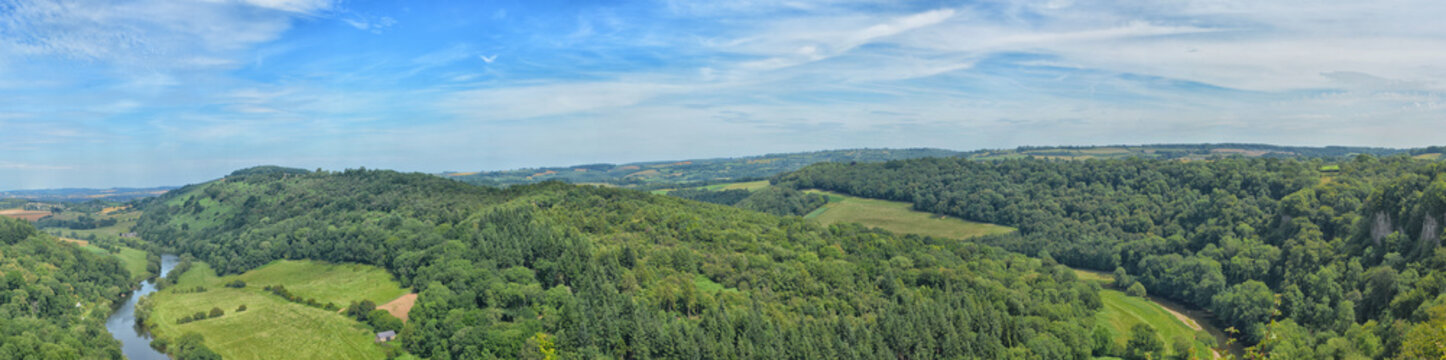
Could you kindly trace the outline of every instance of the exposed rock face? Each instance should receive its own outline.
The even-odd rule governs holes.
[[[1374,217],[1371,226],[1370,234],[1371,238],[1376,245],[1380,244],[1381,240],[1394,231],[1392,223],[1389,217],[1383,212],[1377,212]]]
[[[1425,254],[1440,245],[1440,224],[1434,216],[1426,216],[1424,220],[1421,232],[1418,239],[1419,249],[1421,253]]]

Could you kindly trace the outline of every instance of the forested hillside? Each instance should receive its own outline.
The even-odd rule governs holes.
[[[189,186],[144,204],[146,214],[136,226],[144,238],[198,257],[222,273],[237,273],[283,258],[365,263],[383,267],[421,294],[399,339],[411,354],[433,359],[542,358],[548,353],[567,358],[945,359],[949,358],[1086,359],[1102,344],[1089,337],[1099,306],[1098,285],[1079,281],[1068,268],[984,245],[891,234],[850,224],[821,228],[796,217],[784,217],[627,190],[547,183],[498,189],[476,187],[428,175],[350,169],[341,173],[241,172],[214,182]]]
[[[916,209],[1018,227],[1019,233],[978,238],[982,242],[1084,268],[1116,272],[1121,285],[1138,282],[1154,294],[1213,311],[1221,321],[1241,331],[1243,340],[1260,345],[1255,349],[1281,359],[1378,358],[1441,358],[1446,309],[1446,252],[1439,248],[1446,212],[1446,165],[1399,156],[1380,158],[1364,155],[1336,163],[1318,159],[1236,158],[1186,162],[1136,159],[1069,161],[1027,159],[980,161],[961,159],[917,159],[874,164],[818,164],[773,180],[786,187],[826,189],[860,196],[912,202]]]
[[[111,309],[109,305],[127,291],[130,276],[120,262],[112,257],[96,255],[73,245],[67,245],[37,231],[24,221],[0,217],[0,359],[113,359],[121,357],[120,344],[106,333],[104,323]]]

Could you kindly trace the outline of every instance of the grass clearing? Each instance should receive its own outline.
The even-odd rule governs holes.
[[[854,222],[903,234],[915,234],[942,238],[965,239],[979,236],[1014,232],[1015,228],[999,225],[969,221],[957,218],[913,210],[910,203],[856,197],[820,190],[810,190],[806,192],[821,194],[829,197],[829,203],[805,216],[824,225],[845,222]]]
[[[1155,328],[1159,337],[1166,346],[1168,352],[1174,337],[1185,337],[1195,343],[1195,352],[1202,358],[1210,358],[1212,350],[1194,341],[1196,332],[1201,330],[1198,324],[1188,324],[1165,308],[1149,299],[1130,296],[1118,290],[1105,289],[1100,292],[1103,308],[1095,315],[1097,324],[1106,325],[1113,337],[1123,346],[1128,337],[1128,329],[1139,323],[1145,323]],[[1107,273],[1094,271],[1074,269],[1080,280],[1095,282],[1108,286],[1114,282],[1113,276]]]
[[[735,288],[728,288],[723,285],[712,280],[706,276],[701,274],[695,276],[693,281],[696,288],[700,291],[712,294],[715,294],[721,291],[732,292],[737,293],[739,291]]]
[[[334,264],[312,261],[278,261],[244,274],[220,277],[205,263],[197,262],[172,287],[154,294],[155,307],[151,317],[152,331],[161,338],[174,339],[186,332],[196,332],[204,336],[208,347],[227,359],[327,358],[332,359],[384,359],[382,347],[372,343],[373,333],[369,327],[335,312],[291,302],[261,289],[266,285],[282,285],[295,294],[345,306],[349,301],[367,299],[380,303],[395,299],[409,292],[401,287],[382,269],[356,264]],[[175,323],[179,317],[220,307],[226,314],[220,317],[181,324]],[[223,284],[238,279],[248,282],[245,289],[228,288]],[[206,287],[206,292],[185,293],[198,286]],[[241,312],[235,310],[245,304],[249,310]]]
[[[147,273],[147,253],[144,251],[127,247],[121,247],[121,251],[116,255],[124,264],[127,269],[135,280],[146,278],[153,274]]]
[[[386,271],[376,267],[358,264],[336,264],[314,261],[275,261],[275,262],[234,277],[260,289],[264,285],[283,285],[292,293],[305,298],[314,298],[322,304],[331,302],[344,307],[351,301],[370,300],[378,304],[383,304],[407,293]]]

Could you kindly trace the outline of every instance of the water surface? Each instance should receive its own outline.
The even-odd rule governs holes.
[[[110,334],[122,343],[122,352],[129,360],[165,360],[169,359],[166,355],[150,347],[151,336],[136,324],[135,313],[135,307],[139,298],[155,291],[154,281],[147,280],[142,282],[140,288],[132,293],[126,298],[126,302],[107,319],[106,327]],[[167,274],[178,263],[178,257],[171,255],[163,255],[161,261],[161,275]]]

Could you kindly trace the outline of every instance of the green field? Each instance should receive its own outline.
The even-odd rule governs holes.
[[[824,225],[829,225],[842,222],[854,222],[903,234],[915,234],[942,238],[965,239],[978,236],[1007,233],[1017,230],[1011,227],[971,221],[913,210],[912,205],[908,203],[855,197],[832,192],[817,190],[810,190],[806,192],[822,194],[829,197],[829,203],[805,216]]]
[[[121,247],[121,252],[115,255],[123,262],[126,268],[130,273],[133,279],[137,281],[141,279],[148,278],[152,274],[146,273],[147,261],[147,252],[127,247]]]
[[[1099,292],[1104,307],[1095,315],[1097,323],[1107,325],[1116,339],[1123,345],[1132,326],[1139,323],[1146,323],[1155,328],[1159,337],[1166,347],[1168,352],[1174,338],[1184,337],[1193,341],[1197,330],[1178,319],[1161,306],[1145,298],[1134,297],[1117,290],[1106,289]],[[1110,275],[1093,271],[1074,270],[1081,280],[1096,282],[1106,285],[1114,282]],[[1196,342],[1196,353],[1201,358],[1209,358],[1210,349]]]
[[[770,182],[766,180],[759,180],[761,181],[741,182],[719,184],[709,185],[702,188],[706,190],[716,191],[733,190],[737,189],[753,191],[770,186]]]
[[[352,264],[333,264],[311,261],[277,261],[264,267],[239,275],[218,277],[208,265],[198,262],[171,287],[153,295],[155,304],[150,322],[154,333],[163,338],[173,339],[186,332],[196,332],[204,336],[207,346],[227,359],[325,358],[332,359],[384,359],[383,348],[372,343],[373,333],[367,326],[337,313],[288,301],[261,289],[267,285],[283,285],[294,294],[344,306],[350,302],[366,299],[382,304],[408,292],[383,270],[371,266]],[[208,310],[214,307],[227,312],[221,317],[181,324],[175,323],[180,316]],[[238,278],[249,285],[243,289],[226,288],[222,285]],[[198,286],[206,287],[206,292],[185,293]],[[248,311],[235,312],[240,305],[247,305]]]

